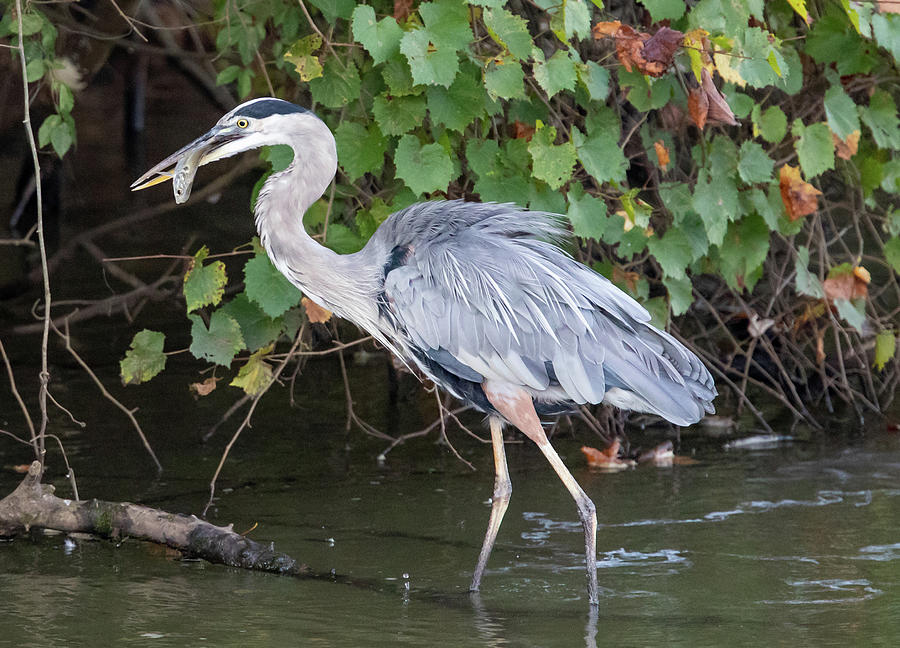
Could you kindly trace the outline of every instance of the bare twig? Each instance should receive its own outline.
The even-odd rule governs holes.
[[[5,350],[2,340],[0,340],[0,350],[7,372],[10,383],[10,389],[20,408],[27,424],[30,434],[31,443],[33,443],[36,455],[40,452],[37,443],[36,431],[30,414],[17,388],[13,371],[11,364]]]
[[[120,401],[110,394],[103,384],[87,364],[73,348],[71,345],[71,338],[69,334],[68,321],[64,321],[65,333],[61,332],[55,325],[54,330],[65,343],[66,349],[70,354],[89,376],[101,392],[104,397],[112,403],[128,417],[139,436],[142,443],[159,471],[162,471],[162,466],[134,415],[134,410],[130,410],[123,405]]]
[[[253,401],[246,415],[225,448],[216,469],[210,482],[210,493],[209,498],[200,517],[205,517],[214,500],[217,480],[220,474],[226,460],[231,450],[244,429],[251,426],[250,422],[253,414],[261,398],[278,379],[291,358],[294,351],[299,347],[302,335],[298,334],[291,348],[291,350],[278,366],[264,388],[257,394],[253,397]]]
[[[18,31],[18,47],[21,69],[21,76],[23,87],[24,116],[23,123],[26,131],[32,158],[35,184],[36,200],[38,242],[40,253],[43,283],[44,313],[42,332],[39,404],[41,419],[36,442],[36,459],[43,465],[45,450],[45,437],[48,423],[47,404],[47,390],[50,377],[48,366],[48,351],[51,297],[48,265],[43,224],[43,208],[41,178],[37,149],[31,123],[30,103],[23,33],[23,10],[21,0],[15,0]]]

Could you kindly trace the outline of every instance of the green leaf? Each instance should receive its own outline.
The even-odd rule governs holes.
[[[309,85],[312,96],[315,101],[332,108],[340,108],[351,102],[355,101],[360,95],[361,82],[356,65],[350,60],[343,61],[333,56],[326,61],[323,75],[310,81]]]
[[[735,53],[738,57],[735,63],[735,69],[748,84],[758,88],[775,84],[780,78],[779,70],[772,63],[772,57],[780,55],[770,41],[771,34],[767,30],[757,27],[749,27],[737,32]]]
[[[234,82],[237,78],[242,68],[236,65],[231,65],[219,72],[216,78],[216,85],[225,85]]]
[[[491,98],[513,99],[524,98],[524,73],[521,63],[511,55],[502,55],[489,63],[485,71],[484,86]]]
[[[294,42],[284,54],[283,58],[292,64],[301,81],[308,82],[323,75],[323,69],[317,57],[312,54],[322,46],[322,37],[318,34],[310,34]]]
[[[387,16],[376,22],[376,16],[373,8],[367,5],[359,5],[353,10],[351,25],[353,37],[364,46],[371,56],[376,65],[386,61],[399,51],[399,45],[404,32],[392,16]]]
[[[533,71],[535,79],[550,99],[559,92],[565,90],[574,90],[577,77],[574,61],[567,50],[558,50],[545,62],[542,50],[535,47],[534,52],[535,63]]]
[[[663,237],[651,236],[648,241],[648,250],[654,256],[664,272],[664,276],[679,279],[686,277],[686,268],[691,263],[693,254],[692,246],[686,235],[679,229],[675,227],[670,227]]]
[[[773,177],[773,171],[774,161],[768,156],[763,148],[757,142],[750,140],[745,140],[742,144],[740,150],[740,161],[738,167],[738,171],[741,178],[745,183],[752,184],[770,182]]]
[[[387,148],[387,141],[375,124],[370,124],[367,128],[358,122],[342,121],[335,131],[335,137],[340,165],[350,181],[352,181],[371,171],[381,170]]]
[[[677,20],[683,16],[686,8],[684,0],[641,0],[641,2],[649,11],[654,22],[658,22],[662,20]]]
[[[888,262],[896,273],[900,274],[900,236],[894,236],[885,243],[884,246],[885,257]]]
[[[52,114],[45,118],[38,131],[38,145],[42,148],[50,143],[51,134],[53,131],[62,121],[61,117],[57,114]]]
[[[569,207],[567,213],[575,235],[582,238],[591,238],[597,241],[602,241],[608,220],[606,203],[602,200],[584,192],[580,185],[575,184],[568,194]]]
[[[530,57],[533,44],[532,38],[528,30],[527,20],[511,13],[507,8],[486,8],[483,13],[483,20],[490,36],[499,44],[504,47],[517,59],[526,59]]]
[[[620,182],[624,180],[628,162],[618,144],[621,129],[618,116],[609,108],[602,106],[598,111],[589,115],[585,122],[586,133],[582,133],[577,127],[572,130],[572,140],[575,145],[577,155],[585,170],[599,182]]]
[[[384,135],[401,135],[421,125],[426,115],[426,102],[425,97],[412,95],[389,98],[385,95],[379,95],[374,98],[372,111],[376,122]]]
[[[473,37],[469,23],[468,5],[457,0],[438,0],[419,5],[418,10],[423,19],[424,27],[414,29],[405,33],[400,41],[400,50],[408,59],[413,78],[416,84],[450,86],[456,76],[459,64],[457,51],[466,48]]]
[[[590,33],[590,12],[584,0],[564,0],[556,6],[555,11],[551,11],[551,17],[550,28],[561,41],[566,42],[573,38],[586,38]]]
[[[761,275],[759,271],[768,254],[770,242],[770,231],[762,217],[756,214],[752,214],[745,217],[738,222],[730,224],[722,245],[719,250],[719,262],[722,275],[731,288],[737,291],[745,290],[752,291],[756,282]]]
[[[865,299],[861,299],[850,300],[843,298],[835,298],[833,302],[838,314],[852,327],[860,334],[864,334],[864,327],[866,319],[865,310]]]
[[[887,363],[896,355],[897,342],[896,335],[893,330],[885,330],[878,333],[876,337],[875,349],[873,366],[878,370],[882,371]]]
[[[482,201],[509,202],[525,206],[532,181],[528,161],[527,142],[523,139],[513,139],[506,141],[501,149],[495,140],[482,141],[470,140],[466,148],[466,158],[469,168],[478,176],[473,188]]]
[[[587,63],[575,65],[579,82],[585,87],[592,101],[605,101],[610,91],[610,75],[608,70],[593,61],[588,61]]]
[[[252,81],[254,74],[251,70],[244,68],[239,71],[237,82],[237,86],[239,97],[242,99],[246,98],[250,94],[252,87]]]
[[[44,21],[43,17],[40,13],[27,11],[22,13],[22,36],[31,36],[41,31]],[[18,22],[14,19],[11,25],[11,33],[18,34]]]
[[[553,144],[556,138],[556,128],[552,126],[545,126],[539,122],[537,130],[528,145],[528,149],[533,161],[533,172],[535,177],[544,181],[553,189],[557,189],[567,182],[571,176],[572,170],[576,162],[576,150],[574,145],[571,141],[558,145]]]
[[[269,317],[276,318],[299,303],[301,296],[300,290],[296,287],[274,267],[266,254],[258,253],[244,265],[245,291],[248,298],[260,306]]]
[[[433,143],[422,145],[416,136],[408,134],[401,137],[394,156],[397,174],[415,194],[430,193],[436,191],[446,191],[448,185],[453,178],[453,164],[447,151],[439,143]]]
[[[220,309],[235,320],[240,326],[241,333],[248,350],[254,351],[275,342],[281,335],[283,328],[283,321],[281,317],[273,318],[268,315],[256,304],[251,301],[245,293],[241,293]]]
[[[822,283],[817,276],[813,275],[808,269],[809,263],[809,251],[807,247],[803,246],[799,246],[797,250],[797,257],[795,261],[795,282],[797,293],[819,299],[824,299],[824,289]]]
[[[834,143],[828,126],[823,122],[816,123],[806,127],[799,119],[794,122],[792,133],[799,138],[795,143],[795,147],[800,165],[806,178],[810,179],[834,167]]]
[[[50,142],[57,155],[62,158],[74,142],[74,126],[66,120],[61,120],[61,122],[54,127],[50,134]]]
[[[356,4],[355,0],[308,0],[311,4],[320,10],[330,24],[334,24],[337,18],[350,19],[353,11]]]
[[[873,46],[848,25],[846,17],[835,3],[829,5],[825,14],[814,22],[806,38],[805,52],[820,63],[826,64],[835,63],[840,76],[869,73],[878,62],[878,57]]]
[[[669,298],[669,303],[673,316],[679,316],[685,313],[693,303],[692,285],[690,277],[685,277],[678,279],[670,277],[664,277],[662,281],[667,290]]]
[[[147,382],[163,370],[166,363],[166,356],[163,351],[165,337],[164,333],[144,329],[135,335],[125,356],[120,362],[120,374],[124,384],[133,384]]]
[[[324,243],[326,246],[339,254],[349,254],[359,251],[364,245],[366,241],[360,236],[348,227],[340,223],[331,223],[328,228],[328,235],[327,239]]]
[[[466,64],[460,72],[449,89],[439,86],[429,86],[426,92],[428,109],[433,123],[442,124],[451,130],[462,131],[473,121],[485,114],[485,91],[482,83],[473,67]]]
[[[208,247],[204,246],[194,255],[190,268],[184,277],[183,286],[183,293],[185,298],[188,313],[206,305],[216,305],[221,301],[227,279],[225,265],[222,261],[214,261],[207,265],[202,265],[209,253]]]
[[[721,245],[727,230],[728,223],[738,212],[738,193],[733,179],[728,175],[716,176],[702,169],[694,190],[692,205],[703,221],[709,242],[715,245]]]
[[[57,83],[56,85],[58,89],[58,109],[61,114],[69,114],[72,110],[74,106],[74,96],[69,86],[63,83]]]
[[[839,79],[836,80],[826,92],[824,98],[824,106],[829,127],[833,133],[844,141],[853,133],[861,129],[857,106],[842,88]]]
[[[262,392],[271,382],[273,375],[273,371],[270,365],[264,361],[265,356],[269,349],[262,349],[252,354],[247,363],[242,366],[237,375],[230,383],[229,385],[243,389],[245,393],[251,396],[255,396]]]
[[[45,69],[44,59],[39,58],[34,58],[26,61],[26,79],[29,84],[37,81],[43,77]]]
[[[193,314],[187,316],[192,321],[191,334],[192,340],[189,350],[197,359],[206,360],[218,365],[228,367],[236,354],[245,348],[239,323],[220,309],[212,313],[208,330],[200,316]]]
[[[751,115],[755,126],[759,131],[760,136],[767,141],[771,143],[780,143],[784,138],[787,131],[787,118],[784,112],[777,106],[771,106],[760,114],[758,105],[753,110]]]
[[[389,89],[389,94],[395,96],[402,96],[416,94],[421,94],[421,87],[415,87],[407,60],[399,54],[386,61],[382,68],[382,76]]]
[[[900,149],[900,119],[898,119],[897,107],[892,97],[887,91],[879,89],[873,94],[867,107],[861,107],[861,113],[862,121],[868,126],[878,147],[884,149]]]
[[[872,32],[879,45],[890,51],[895,61],[900,59],[900,16],[896,13],[877,13],[872,16]],[[895,11],[897,7],[893,7]]]

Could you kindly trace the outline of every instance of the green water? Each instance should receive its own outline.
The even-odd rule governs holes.
[[[211,520],[243,531],[258,523],[250,535],[302,560],[317,577],[301,579],[254,573],[178,558],[157,547],[132,540],[117,543],[51,536],[0,544],[0,645],[19,646],[414,646],[897,645],[900,630],[900,438],[875,431],[864,437],[801,442],[759,451],[724,451],[722,441],[686,431],[679,453],[693,454],[699,463],[668,468],[644,467],[612,475],[587,469],[578,447],[593,440],[586,432],[561,435],[554,444],[598,507],[601,605],[594,618],[585,599],[581,531],[572,501],[536,449],[523,443],[508,447],[514,494],[478,598],[466,592],[489,512],[492,471],[490,449],[453,428],[448,432],[458,451],[478,469],[471,472],[431,435],[395,449],[382,466],[375,459],[386,444],[344,429],[342,386],[331,362],[308,366],[296,388],[297,407],[290,409],[286,388],[268,395],[225,468]],[[167,470],[157,479],[124,421],[100,401],[74,370],[62,370],[63,394],[89,427],[80,432],[60,416],[54,420],[69,444],[83,496],[136,501],[171,511],[199,513],[206,501],[209,481],[232,424],[205,445],[198,440],[236,393],[222,389],[207,400],[192,400],[176,367],[168,379],[122,395],[143,400],[139,414]],[[385,400],[380,367],[363,366],[351,370],[359,413],[392,435],[430,423],[434,398],[404,394],[395,410]],[[0,441],[0,465],[27,462],[27,451]],[[7,469],[0,473],[0,492],[9,492],[20,478]],[[51,480],[64,496],[69,492],[57,461]],[[655,443],[664,432],[631,435],[634,442]],[[15,415],[4,399],[5,425]]]

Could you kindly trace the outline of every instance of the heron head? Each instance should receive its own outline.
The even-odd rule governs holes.
[[[176,202],[181,203],[187,201],[195,172],[200,166],[253,149],[268,145],[283,144],[293,144],[305,135],[327,131],[323,122],[311,111],[281,99],[266,97],[245,102],[224,115],[209,131],[177,151],[150,169],[130,186],[134,192],[169,180],[173,181]]]

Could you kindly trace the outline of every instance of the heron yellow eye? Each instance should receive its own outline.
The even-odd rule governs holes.
[[[238,127],[243,129],[248,127],[250,122],[246,119],[242,118],[235,123]]]

